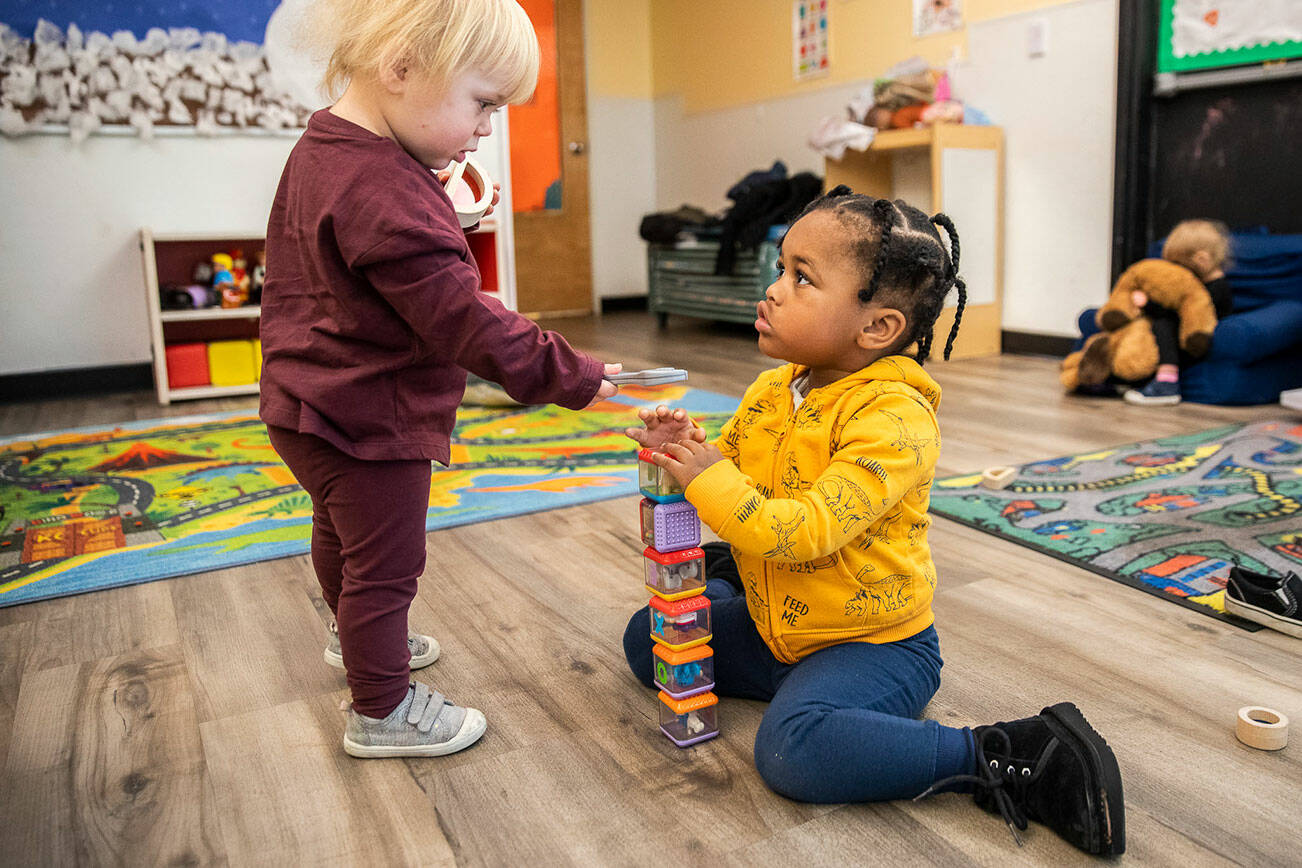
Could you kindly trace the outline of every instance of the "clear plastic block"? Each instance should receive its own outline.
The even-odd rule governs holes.
[[[677,745],[683,747],[700,742],[718,735],[717,709],[718,697],[711,692],[700,693],[683,699],[675,699],[662,691],[658,695],[660,703],[660,727],[667,737]]]
[[[651,636],[653,640],[675,651],[707,643],[712,636],[711,629],[710,600],[701,593],[694,596],[672,601],[653,596],[649,602]]]
[[[644,448],[638,452],[639,489],[644,496],[658,502],[666,502],[684,499],[683,489],[668,471],[656,464],[653,459],[654,450]]]
[[[706,583],[704,572],[704,551],[698,547],[672,552],[662,552],[648,546],[643,552],[646,587],[654,594],[667,600],[678,600],[702,593]]]
[[[658,644],[653,644],[654,681],[663,691],[674,699],[680,699],[710,690],[714,685],[714,663],[713,650],[707,645],[701,645],[679,651],[675,651]]]

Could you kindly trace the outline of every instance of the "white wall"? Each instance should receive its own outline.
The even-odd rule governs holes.
[[[715,212],[731,204],[725,195],[728,188],[750,171],[770,167],[775,159],[781,159],[791,173],[810,170],[822,176],[824,159],[806,146],[807,135],[824,116],[842,113],[850,97],[864,86],[858,82],[716,111],[685,113],[681,96],[671,95],[655,100],[656,209],[669,210],[684,204],[696,205]]]
[[[592,241],[594,301],[598,306],[601,298],[647,295],[646,245],[638,235],[639,221],[645,214],[656,210],[655,106],[649,98],[590,96],[588,103],[588,137],[591,237]]]
[[[956,87],[965,98],[987,111],[1006,133],[1005,257],[1003,327],[1009,330],[1075,337],[1077,314],[1085,307],[1103,302],[1109,290],[1113,196],[1117,31],[1117,0],[1083,0],[1074,3],[970,25],[968,61],[955,70]],[[1044,57],[1030,58],[1026,50],[1026,28],[1038,19],[1048,24],[1048,51]]]
[[[161,137],[145,142],[133,136],[93,136],[76,146],[65,136],[41,135],[0,142],[0,375],[151,361],[144,282],[137,238],[142,225],[161,232],[205,232],[262,235],[283,163],[297,138],[290,136]]]
[[[1114,135],[1117,0],[1084,0],[968,26],[969,56],[956,71],[956,94],[989,115],[1006,133],[1004,329],[1046,334],[1075,335],[1075,317],[1082,307],[1102,301],[1109,289]],[[822,174],[824,161],[804,144],[808,133],[823,116],[841,114],[848,100],[864,83],[831,87],[719,111],[686,113],[678,96],[659,98],[655,107],[656,208],[663,211],[688,202],[716,211],[726,206],[725,190],[744,174],[782,158],[791,172],[810,170]],[[1047,54],[1039,59],[1026,57],[1026,26],[1035,19],[1047,20],[1050,34]],[[927,189],[907,184],[901,196],[926,199]]]

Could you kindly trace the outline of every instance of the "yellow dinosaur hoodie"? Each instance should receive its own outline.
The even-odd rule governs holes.
[[[792,363],[764,373],[751,385],[715,443],[728,460],[713,464],[691,482],[685,493],[705,523],[730,544],[744,584],[749,611],[761,636],[777,658],[790,664],[824,647],[851,641],[886,643],[910,637],[930,626],[936,574],[927,540],[929,495],[940,445],[936,416],[940,387],[913,359],[897,355],[884,358],[827,386],[810,390],[798,407],[790,384],[805,371]]]

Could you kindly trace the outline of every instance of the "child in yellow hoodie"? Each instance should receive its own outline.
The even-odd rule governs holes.
[[[1059,703],[1030,718],[967,729],[917,719],[937,689],[942,662],[930,604],[938,581],[928,543],[928,504],[940,443],[936,414],[941,390],[921,366],[931,353],[933,325],[950,290],[957,289],[958,309],[943,351],[948,359],[967,299],[958,273],[959,243],[953,224],[943,213],[932,218],[900,201],[872,199],[839,187],[812,203],[791,226],[781,245],[778,277],[756,309],[760,351],[789,364],[760,374],[717,440],[709,444],[683,411],[660,407],[639,413],[646,427],[627,430],[680,484],[705,523],[727,542],[706,544],[707,595],[711,600],[717,694],[770,701],[753,747],[757,768],[770,788],[793,799],[815,802],[880,801],[947,791],[973,792],[979,805],[1002,814],[1015,833],[1037,819],[1087,852],[1111,856],[1124,851],[1124,812],[1120,774],[1113,753],[1072,703]],[[642,682],[653,685],[647,610],[632,616],[623,640],[629,665]]]

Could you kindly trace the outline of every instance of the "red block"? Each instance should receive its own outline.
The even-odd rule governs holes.
[[[210,385],[210,378],[207,347],[205,343],[172,344],[167,346],[165,354],[168,377],[168,388],[173,389]]]

